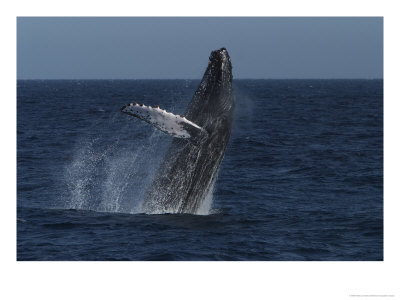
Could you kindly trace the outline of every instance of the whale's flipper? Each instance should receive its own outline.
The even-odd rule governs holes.
[[[176,115],[161,109],[157,106],[152,107],[142,104],[132,103],[126,105],[121,108],[121,112],[125,113],[138,118],[152,125],[163,132],[170,135],[178,138],[189,139],[195,139],[199,136],[206,134],[206,131],[202,128],[194,123],[188,120],[184,116]]]

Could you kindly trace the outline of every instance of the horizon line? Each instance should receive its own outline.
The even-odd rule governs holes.
[[[19,80],[73,80],[79,81],[80,80],[200,80],[203,78],[17,78],[17,82]],[[341,77],[323,78],[311,77],[309,78],[233,78],[233,80],[383,80],[383,77]]]

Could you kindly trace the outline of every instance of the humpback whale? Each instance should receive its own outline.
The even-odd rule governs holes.
[[[232,86],[232,67],[229,55],[225,47],[211,52],[208,65],[200,84],[183,115],[176,115],[161,109],[157,106],[148,106],[136,103],[127,104],[121,108],[122,112],[145,121],[174,138],[158,170],[152,183],[146,193],[144,204],[145,211],[151,213],[180,213],[195,214],[212,189],[230,137],[233,119],[234,105],[234,96]]]

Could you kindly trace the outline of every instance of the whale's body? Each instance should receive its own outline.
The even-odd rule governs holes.
[[[234,97],[232,87],[232,68],[229,55],[225,48],[211,52],[209,63],[201,82],[185,112],[184,117],[165,112],[157,107],[150,108],[143,105],[133,104],[123,107],[121,111],[144,120],[161,130],[176,137],[172,142],[156,175],[147,193],[144,204],[146,212],[155,213],[187,213],[192,214],[196,213],[212,189],[230,137],[233,119],[234,103]]]

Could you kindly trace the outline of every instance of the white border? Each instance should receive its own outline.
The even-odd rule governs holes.
[[[1,20],[1,74],[3,113],[1,120],[2,140],[1,171],[2,195],[1,226],[2,234],[1,257],[1,299],[151,299],[155,298],[194,299],[351,299],[350,295],[395,295],[389,299],[397,299],[399,295],[398,272],[399,268],[398,218],[399,210],[398,176],[399,160],[398,128],[399,98],[397,73],[399,68],[398,11],[394,1],[353,1],[349,0],[323,1],[276,1],[272,3],[261,1],[239,1],[205,0],[193,2],[185,1],[81,1],[9,1],[8,6],[2,5]],[[384,262],[232,262],[152,263],[136,262],[104,263],[44,262],[16,262],[16,221],[15,206],[16,184],[15,144],[16,138],[16,95],[15,91],[16,69],[16,16],[133,16],[137,15],[158,16],[310,16],[384,16],[385,40],[384,105],[385,129],[384,154],[385,186],[384,200],[385,208],[385,237]]]

